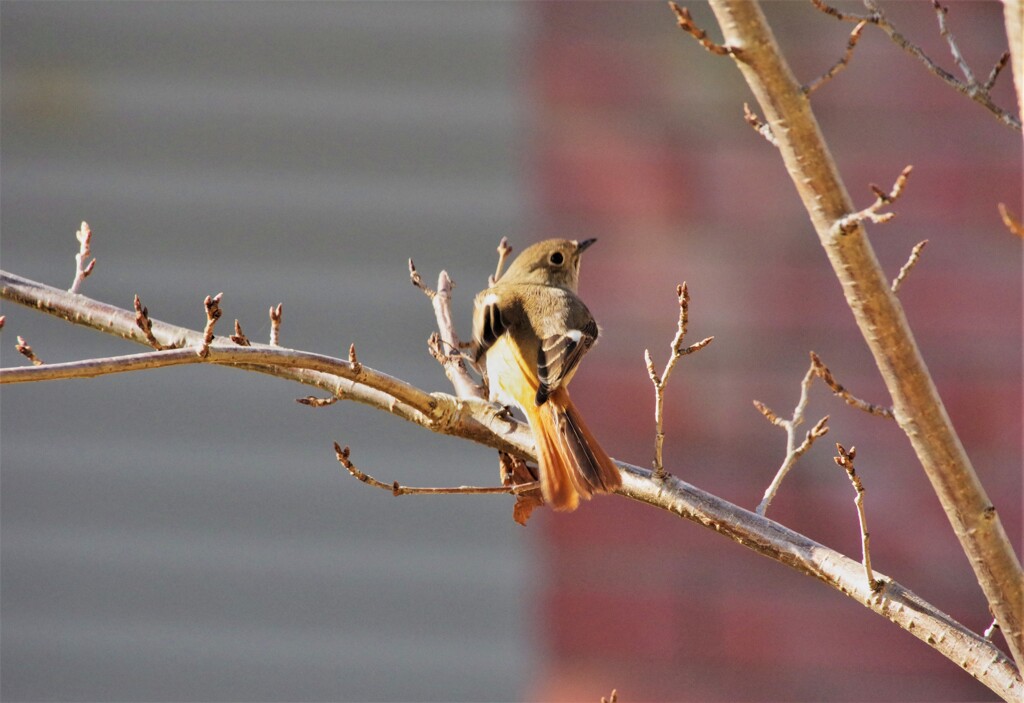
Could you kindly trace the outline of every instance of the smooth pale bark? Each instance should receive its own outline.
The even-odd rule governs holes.
[[[1024,601],[1024,574],[995,509],[984,490],[953,427],[921,355],[901,307],[860,223],[845,224],[843,219],[856,211],[817,123],[808,98],[793,75],[756,0],[710,0],[712,8],[721,27],[726,47],[737,50],[733,57],[764,112],[786,166],[836,274],[852,312],[892,398],[896,420],[907,435],[968,558],[1019,669],[1024,667],[1024,634],[1022,624]]]

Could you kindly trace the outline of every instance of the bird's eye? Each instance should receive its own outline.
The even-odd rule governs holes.
[[[560,252],[554,252],[549,256],[549,261],[552,265],[559,266],[564,263],[564,255]]]

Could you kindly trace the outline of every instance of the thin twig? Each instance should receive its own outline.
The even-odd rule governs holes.
[[[1007,64],[1011,56],[1011,52],[1008,50],[1003,52],[1000,57],[995,63],[990,72],[988,77],[983,85],[983,88],[986,92],[992,89],[998,77]]]
[[[600,703],[618,703],[618,694],[616,688],[611,691],[610,697],[606,698],[602,695]]]
[[[937,16],[941,36],[945,39],[956,64],[961,71],[969,86],[976,84],[975,76],[963,56],[947,24],[947,8],[943,7],[937,0],[932,0],[932,4]]]
[[[134,307],[136,314],[135,320],[136,324],[145,336],[150,346],[157,350],[161,350],[165,348],[155,337],[152,330],[152,322],[149,317],[148,308],[142,305],[140,298],[137,294],[134,297]]]
[[[337,459],[349,472],[353,476],[366,484],[392,492],[394,496],[418,494],[505,494],[514,495],[521,492],[539,489],[539,482],[532,484],[523,484],[508,486],[480,487],[470,486],[442,487],[418,487],[402,486],[396,481],[390,484],[382,482],[358,469],[352,462],[350,458],[350,449],[347,445],[343,448],[335,441],[334,446]]]
[[[223,291],[215,296],[206,296],[204,303],[206,314],[206,323],[203,335],[203,341],[197,352],[199,357],[204,358],[208,357],[210,345],[214,339],[214,328],[216,323],[222,315],[219,305],[223,295]]]
[[[772,146],[778,147],[778,143],[769,125],[761,120],[750,108],[748,103],[744,102],[743,108],[745,121],[761,136]]]
[[[76,237],[80,244],[79,251],[75,256],[76,270],[72,285],[68,291],[72,293],[78,293],[82,283],[92,272],[96,263],[95,257],[86,264],[86,260],[91,254],[91,240],[92,232],[87,222],[83,221],[79,229],[76,233]]]
[[[1024,239],[1024,225],[1012,214],[1004,203],[998,203],[997,207],[1003,222],[1007,229],[1013,234]]]
[[[742,52],[739,48],[716,44],[708,38],[707,33],[695,24],[687,8],[681,7],[676,3],[670,0],[669,5],[676,16],[678,26],[693,37],[708,51],[717,55],[724,55],[737,56]]]
[[[981,105],[1003,124],[1017,131],[1021,131],[1021,122],[1019,117],[995,104],[989,92],[1002,69],[1002,58],[998,61],[984,84],[979,84],[974,78],[951,38],[947,28],[944,32],[946,10],[938,7],[937,12],[940,23],[940,31],[946,39],[962,72],[968,77],[967,81],[962,81],[941,67],[918,46],[910,41],[894,27],[874,0],[862,0],[869,11],[867,15],[841,12],[822,0],[810,0],[817,9],[842,21],[863,22],[876,26],[888,36],[892,42],[924,64],[927,70],[958,92]]]
[[[914,167],[908,165],[902,171],[896,180],[890,192],[888,194],[875,184],[870,184],[870,188],[876,197],[875,202],[862,210],[846,215],[835,222],[834,229],[841,234],[847,234],[854,230],[860,222],[867,220],[877,224],[884,223],[890,220],[895,216],[895,212],[879,213],[880,208],[895,202],[903,193],[908,178]]]
[[[238,319],[235,319],[234,324],[234,334],[229,337],[236,344],[243,346],[251,346],[251,342],[244,333]]]
[[[456,284],[443,269],[438,276],[437,291],[425,285],[412,260],[409,259],[410,278],[414,286],[420,289],[431,301],[439,331],[432,334],[428,341],[428,348],[432,356],[440,363],[459,398],[485,399],[486,395],[481,385],[476,382],[470,374],[463,355],[459,350],[462,346],[456,333],[451,308],[452,293]]]
[[[755,510],[758,515],[764,515],[778,491],[783,481],[798,459],[808,451],[816,440],[825,435],[830,430],[827,426],[829,415],[822,417],[804,437],[801,443],[797,445],[797,429],[804,421],[804,415],[809,399],[810,386],[815,375],[813,363],[806,373],[801,383],[801,394],[790,419],[786,420],[779,417],[775,412],[756,399],[753,404],[769,422],[783,429],[786,433],[786,454],[781,465],[766,490],[761,501]]]
[[[333,394],[344,393],[346,398],[384,410],[410,421],[444,432],[460,421],[460,416],[454,410],[455,398],[439,393],[428,393],[402,380],[364,366],[357,379],[348,361],[288,348],[254,344],[248,347],[222,344],[217,340],[210,345],[208,358],[200,358],[193,350],[203,344],[204,333],[152,319],[152,331],[165,350],[127,356],[48,365],[38,369],[33,367],[0,369],[0,383],[14,383],[71,378],[85,378],[183,364],[208,362],[233,366],[299,382]],[[134,312],[0,271],[0,292],[3,298],[68,321],[149,346],[148,341],[136,325]],[[481,423],[481,431],[493,426],[510,436],[521,430],[527,436],[527,428],[512,428],[496,419]],[[500,448],[510,450],[507,442],[499,442]],[[466,405],[466,411],[477,407]]]
[[[817,376],[823,380],[833,393],[841,398],[848,404],[866,413],[889,419],[894,419],[894,410],[890,407],[880,406],[857,398],[838,382],[829,368],[823,363],[818,355],[814,351],[810,352],[812,369]]]
[[[778,491],[782,482],[797,460],[809,450],[814,441],[825,435],[828,431],[827,423],[829,416],[824,416],[805,436],[798,446],[796,430],[804,421],[804,413],[809,400],[809,391],[814,378],[818,377],[838,396],[848,404],[867,413],[890,419],[894,417],[892,409],[866,402],[854,396],[836,380],[830,369],[824,364],[816,353],[811,350],[809,367],[801,383],[801,393],[790,420],[782,419],[772,410],[760,401],[754,400],[753,404],[769,422],[785,430],[787,435],[786,454],[780,467],[765,492],[761,501],[755,510],[757,514],[764,515]]]
[[[859,40],[864,27],[868,24],[868,20],[861,20],[854,28],[849,37],[846,49],[843,56],[839,59],[823,74],[810,83],[803,86],[803,90],[805,94],[809,95],[818,89],[840,72],[846,68],[853,55],[856,46]]]
[[[867,528],[864,504],[864,495],[865,491],[861,479],[855,472],[854,461],[856,454],[856,448],[852,446],[848,452],[841,444],[837,443],[836,447],[839,455],[834,457],[834,461],[845,470],[856,492],[855,503],[857,510],[861,531],[862,553],[862,561],[869,586],[872,592],[879,592],[884,585],[883,580],[876,580],[872,571],[870,553],[870,535]]]
[[[921,241],[914,246],[907,261],[901,268],[891,285],[891,291],[895,294],[897,293],[910,272],[919,261],[921,253],[929,240],[926,239]]]
[[[0,330],[2,330],[5,324],[6,319],[6,315],[0,315]]]
[[[269,307],[269,315],[271,326],[269,338],[269,344],[272,346],[280,346],[280,333],[283,316],[283,303],[280,303],[276,306]]]
[[[408,266],[410,274],[410,280],[413,285],[421,290],[432,301],[436,293],[434,290],[425,285],[411,257],[408,261]]]
[[[655,455],[653,463],[655,479],[662,480],[666,475],[663,462],[663,446],[665,437],[663,420],[664,404],[664,393],[669,377],[678,361],[682,356],[690,354],[708,345],[714,338],[708,337],[688,347],[682,347],[688,323],[688,313],[689,295],[687,286],[685,282],[677,287],[679,314],[676,333],[670,345],[670,356],[662,373],[658,375],[649,349],[645,350],[645,358],[648,374],[654,386],[656,395],[655,414],[656,433],[655,440]]]
[[[507,237],[502,237],[497,248],[498,256],[498,261],[494,275],[489,278],[489,287],[494,285],[500,278],[503,272],[504,266],[509,255],[512,253],[513,249],[508,242]]]
[[[45,363],[41,359],[37,357],[32,348],[20,334],[17,338],[16,350],[25,357],[35,366],[41,366]]]

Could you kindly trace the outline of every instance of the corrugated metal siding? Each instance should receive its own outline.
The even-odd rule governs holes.
[[[201,327],[203,295],[225,290],[223,332],[237,316],[253,339],[266,337],[266,307],[285,301],[284,344],[340,355],[355,341],[363,362],[441,391],[447,382],[424,348],[433,323],[428,304],[406,281],[405,259],[412,255],[427,275],[447,266],[460,284],[458,310],[468,334],[468,302],[491,270],[497,238],[523,230],[526,217],[518,160],[521,138],[519,51],[525,27],[518,5],[459,3],[228,3],[2,3],[2,252],[4,268],[58,286],[69,285],[77,222],[91,222],[98,265],[82,292],[129,308],[137,291],[155,318]],[[526,643],[530,571],[523,544],[532,535],[511,523],[508,499],[396,499],[356,483],[335,464],[330,442],[351,443],[357,464],[383,478],[426,484],[494,482],[494,456],[346,403],[315,411],[294,404],[303,388],[247,374],[197,368],[62,384],[4,388],[2,407],[2,694],[6,700],[496,700],[517,698],[531,662]],[[138,348],[4,305],[3,365],[21,364],[6,335],[24,334],[46,361],[134,351]]]

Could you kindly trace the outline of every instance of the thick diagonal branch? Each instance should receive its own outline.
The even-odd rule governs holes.
[[[710,0],[727,44],[742,49],[734,58],[778,139],[779,151],[843,289],[847,301],[893,399],[895,417],[909,439],[957,535],[1019,667],[1024,668],[1024,628],[1021,604],[1024,600],[1024,574],[995,509],[984,490],[949,419],[902,310],[868,240],[861,222],[844,231],[835,226],[856,211],[823,137],[808,100],[782,54],[758,3],[753,0]]]
[[[623,473],[622,495],[669,512],[710,529],[765,556],[818,579],[888,619],[948,657],[1009,701],[1024,688],[1018,672],[998,648],[885,576],[886,587],[876,595],[867,588],[858,562],[784,527],[668,475],[657,481],[648,470],[618,461]],[[220,363],[302,382],[363,402],[434,431],[461,437],[518,457],[535,459],[532,435],[526,426],[502,415],[495,405],[471,398],[459,399],[440,393],[429,393],[367,367],[361,362],[356,381],[345,378],[356,372],[349,361],[265,345],[245,347],[215,339],[205,360],[193,352],[202,342],[202,333],[151,320],[151,332],[162,347],[181,347],[136,355],[148,359],[181,359],[181,363]],[[0,296],[55,316],[149,346],[151,342],[135,322],[135,313],[62,291],[0,271]],[[391,392],[400,393],[409,403],[399,401]],[[23,369],[12,369],[1,374],[22,373]]]

